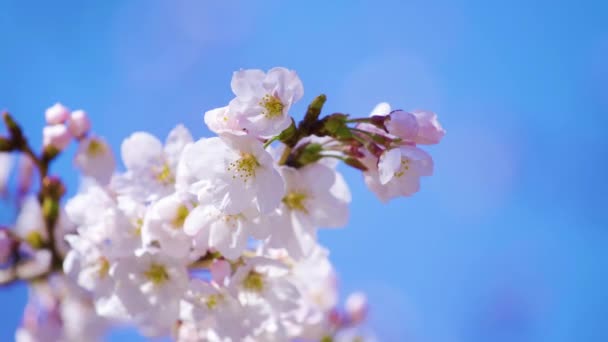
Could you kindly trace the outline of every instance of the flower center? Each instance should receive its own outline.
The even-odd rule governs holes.
[[[279,98],[273,95],[268,94],[263,97],[261,102],[259,103],[264,109],[263,115],[268,119],[272,119],[282,115],[283,113],[284,105]]]
[[[159,183],[167,185],[167,184],[171,184],[175,182],[175,179],[168,164],[164,163],[162,167],[158,173],[156,175],[156,179]]]
[[[87,147],[86,152],[89,155],[93,157],[101,155],[105,150],[105,147],[103,143],[96,139],[91,139]]]
[[[243,285],[245,289],[257,292],[261,292],[264,288],[264,282],[263,275],[255,271],[250,271],[248,275],[244,278]]]
[[[401,159],[400,168],[397,172],[394,173],[394,176],[399,178],[400,177],[404,176],[409,170],[410,168],[410,160],[408,159]]]
[[[245,182],[251,178],[255,176],[255,171],[260,165],[256,158],[253,154],[249,153],[242,153],[241,158],[235,161],[230,163],[227,168],[227,171],[232,171],[233,173],[232,179],[241,178]]]
[[[289,209],[294,210],[298,210],[303,212],[307,212],[307,210],[304,204],[305,199],[306,200],[307,196],[306,194],[299,192],[290,192],[284,197],[283,197],[282,201]]]
[[[110,264],[108,260],[104,257],[100,257],[99,260],[99,267],[98,272],[99,278],[103,278],[107,276],[109,272],[110,266]]]
[[[144,274],[148,280],[149,280],[156,285],[162,284],[163,283],[169,280],[169,274],[168,274],[166,269],[163,265],[155,263],[152,263],[147,271],[144,272]]]
[[[187,217],[189,213],[189,208],[182,204],[177,208],[175,217],[174,218],[172,222],[173,227],[177,229],[181,228],[183,226],[184,222]]]
[[[24,239],[33,249],[41,249],[44,245],[44,240],[40,232],[35,230],[33,230],[26,235]]]
[[[135,230],[134,232],[136,236],[140,237],[141,235],[143,224],[144,223],[142,218],[137,218],[137,220],[135,222]]]
[[[208,309],[212,310],[213,309],[217,307],[219,300],[220,299],[218,295],[212,295],[208,296],[205,303]]]

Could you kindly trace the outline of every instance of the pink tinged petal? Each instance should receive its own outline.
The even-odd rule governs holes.
[[[367,298],[365,294],[361,292],[354,292],[349,295],[346,300],[345,305],[345,310],[351,322],[356,324],[364,320],[368,310],[368,303]]]
[[[373,110],[371,111],[370,116],[384,116],[388,115],[391,111],[391,107],[389,103],[383,102],[375,106]]]
[[[446,132],[440,124],[435,113],[428,111],[414,111],[413,114],[416,118],[418,122],[419,128],[418,134],[416,138],[415,142],[419,144],[437,144],[442,139]]]
[[[71,113],[68,125],[69,125],[69,129],[72,135],[77,138],[81,138],[85,136],[89,132],[91,128],[91,123],[86,112],[82,110],[77,110]]]
[[[261,85],[265,77],[263,70],[253,69],[247,70],[242,70],[234,72],[231,82],[231,88],[234,94],[238,97],[242,98],[246,100],[250,99],[257,95],[263,96],[263,94],[260,94],[261,90]]]
[[[382,185],[386,184],[393,178],[395,174],[399,169],[401,165],[401,153],[400,149],[396,148],[384,152],[380,157],[378,165],[379,179]]]
[[[419,191],[420,189],[420,177],[416,175],[410,175],[405,177],[401,177],[396,183],[393,188],[398,190],[398,194],[404,196],[410,196]],[[393,193],[391,190],[391,196]]]
[[[415,173],[420,176],[431,176],[433,173],[434,165],[432,157],[428,153],[423,150],[416,147],[410,146],[401,146],[400,149],[403,158],[406,158],[410,160]]]
[[[72,136],[66,125],[62,124],[55,124],[43,128],[43,143],[44,147],[51,146],[61,151],[71,142]]]
[[[123,162],[128,170],[149,170],[153,165],[157,165],[163,163],[163,146],[159,139],[148,133],[144,132],[136,132],[126,139],[123,142],[121,146],[121,154]]]
[[[71,111],[60,103],[57,103],[45,110],[45,117],[47,124],[52,125],[63,123],[68,119]]]
[[[264,83],[265,88],[269,90],[278,88],[282,89],[282,93],[272,95],[278,95],[286,104],[290,105],[302,98],[304,92],[302,83],[296,72],[282,67],[276,67],[269,70]]]
[[[211,263],[210,270],[212,279],[215,283],[220,285],[224,285],[226,280],[231,274],[231,267],[230,263],[225,260],[216,259]]]
[[[416,118],[413,114],[400,110],[389,113],[389,119],[385,125],[389,133],[404,140],[409,141],[413,141],[417,137],[419,128],[418,123]]]
[[[204,116],[204,121],[208,128],[213,132],[218,134],[223,133],[229,133],[239,135],[245,135],[247,132],[241,127],[239,127],[239,118],[235,115],[231,114],[229,110],[229,106],[218,108],[206,112]]]

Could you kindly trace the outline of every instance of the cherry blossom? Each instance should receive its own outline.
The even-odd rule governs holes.
[[[290,125],[291,119],[288,113],[291,105],[303,97],[303,85],[296,73],[285,68],[274,68],[265,73],[258,69],[241,70],[234,73],[231,83],[232,90],[237,97],[230,102],[228,111],[242,120],[241,127],[254,136],[271,136],[279,133]]]
[[[190,191],[197,196],[201,203],[208,203],[216,206],[219,210],[228,214],[238,214],[242,212],[253,203],[260,213],[267,213],[279,206],[284,190],[284,182],[274,166],[274,162],[269,153],[264,150],[261,142],[249,137],[226,136],[199,140],[183,153],[183,162],[191,177],[196,180],[190,187]]]
[[[0,228],[0,284],[23,280],[30,284],[30,295],[22,323],[15,335],[16,341],[101,341],[106,330],[118,324],[135,326],[141,334],[150,337],[169,336],[178,341],[376,341],[364,326],[369,304],[363,292],[350,294],[343,308],[338,306],[338,278],[329,258],[329,249],[321,245],[316,234],[320,229],[344,227],[348,223],[351,192],[338,167],[352,167],[362,173],[366,185],[384,202],[399,196],[410,196],[420,190],[420,178],[433,174],[433,158],[419,146],[438,143],[446,133],[433,112],[393,110],[388,103],[378,104],[369,117],[353,118],[340,112],[328,114],[321,112],[327,96],[321,94],[312,101],[302,119],[297,122],[290,114],[293,104],[303,97],[303,86],[296,72],[279,66],[266,72],[255,69],[235,71],[230,85],[235,97],[222,107],[205,111],[204,122],[216,136],[196,138],[181,124],[171,130],[164,142],[146,131],[136,131],[125,138],[119,149],[125,171],[117,170],[112,147],[92,129],[92,121],[84,110],[72,111],[58,103],[45,110],[41,152],[35,150],[16,121],[9,113],[2,114],[8,135],[0,137],[0,188],[11,198],[9,183],[13,152],[21,157],[15,203],[19,210],[13,225]],[[51,167],[72,140],[79,145],[73,160],[81,176],[77,191],[70,191]]]

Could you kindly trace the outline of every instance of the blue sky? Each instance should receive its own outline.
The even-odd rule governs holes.
[[[346,229],[322,232],[321,241],[330,248],[343,291],[363,290],[369,293],[372,307],[369,324],[383,341],[608,341],[608,220],[606,213],[608,143],[604,131],[608,121],[608,5],[601,1],[513,1],[500,3],[485,1],[166,1],[42,2],[7,0],[0,2],[0,108],[10,109],[38,144],[44,109],[58,101],[72,108],[85,108],[93,118],[95,131],[109,140],[117,152],[121,141],[135,130],[146,130],[163,138],[176,123],[184,123],[198,136],[210,135],[202,121],[203,111],[226,104],[232,96],[229,86],[232,70],[284,66],[297,70],[305,85],[305,98],[292,112],[300,116],[306,101],[323,92],[328,96],[326,110],[366,115],[378,101],[387,101],[403,109],[425,108],[437,112],[448,133],[441,145],[428,148],[435,160],[435,176],[424,179],[421,193],[383,205],[367,190],[358,173],[344,169],[354,197],[350,224]],[[0,341],[11,340],[27,295],[23,286],[0,290]],[[66,176],[72,193],[78,183],[69,157],[63,156],[52,171]],[[133,332],[123,331],[111,334],[112,341],[133,340]]]

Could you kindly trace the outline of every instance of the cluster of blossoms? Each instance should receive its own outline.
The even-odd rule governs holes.
[[[359,328],[368,310],[364,294],[351,294],[344,307],[339,307],[335,275],[326,249],[317,242],[317,229],[346,226],[351,195],[345,180],[336,168],[340,161],[361,171],[369,188],[382,200],[411,195],[419,189],[420,177],[432,175],[433,159],[417,145],[438,143],[444,133],[433,112],[392,110],[388,104],[379,104],[368,118],[353,118],[341,113],[320,116],[326,96],[318,96],[310,104],[303,119],[297,124],[289,113],[291,106],[303,97],[303,85],[294,71],[276,67],[268,71],[243,70],[234,73],[231,84],[235,96],[227,106],[205,112],[204,123],[218,136],[195,140],[185,126],[178,125],[168,135],[164,142],[147,132],[136,132],[123,141],[120,150],[125,172],[116,172],[113,154],[105,141],[93,135],[86,113],[55,105],[47,110],[43,152],[37,157],[10,114],[3,116],[10,135],[0,139],[0,151],[19,152],[40,175],[41,185],[37,196],[24,196],[14,229],[0,229],[0,280],[5,283],[18,279],[30,280],[32,294],[17,341],[77,341],[101,339],[106,328],[115,324],[135,325],[144,336],[171,336],[180,341],[350,341],[367,339]],[[59,178],[47,175],[50,163],[73,139],[80,145],[74,161],[84,176],[79,192],[62,205],[65,189]],[[10,174],[9,161],[0,154],[0,185]],[[21,177],[31,178],[31,172],[20,172]]]

